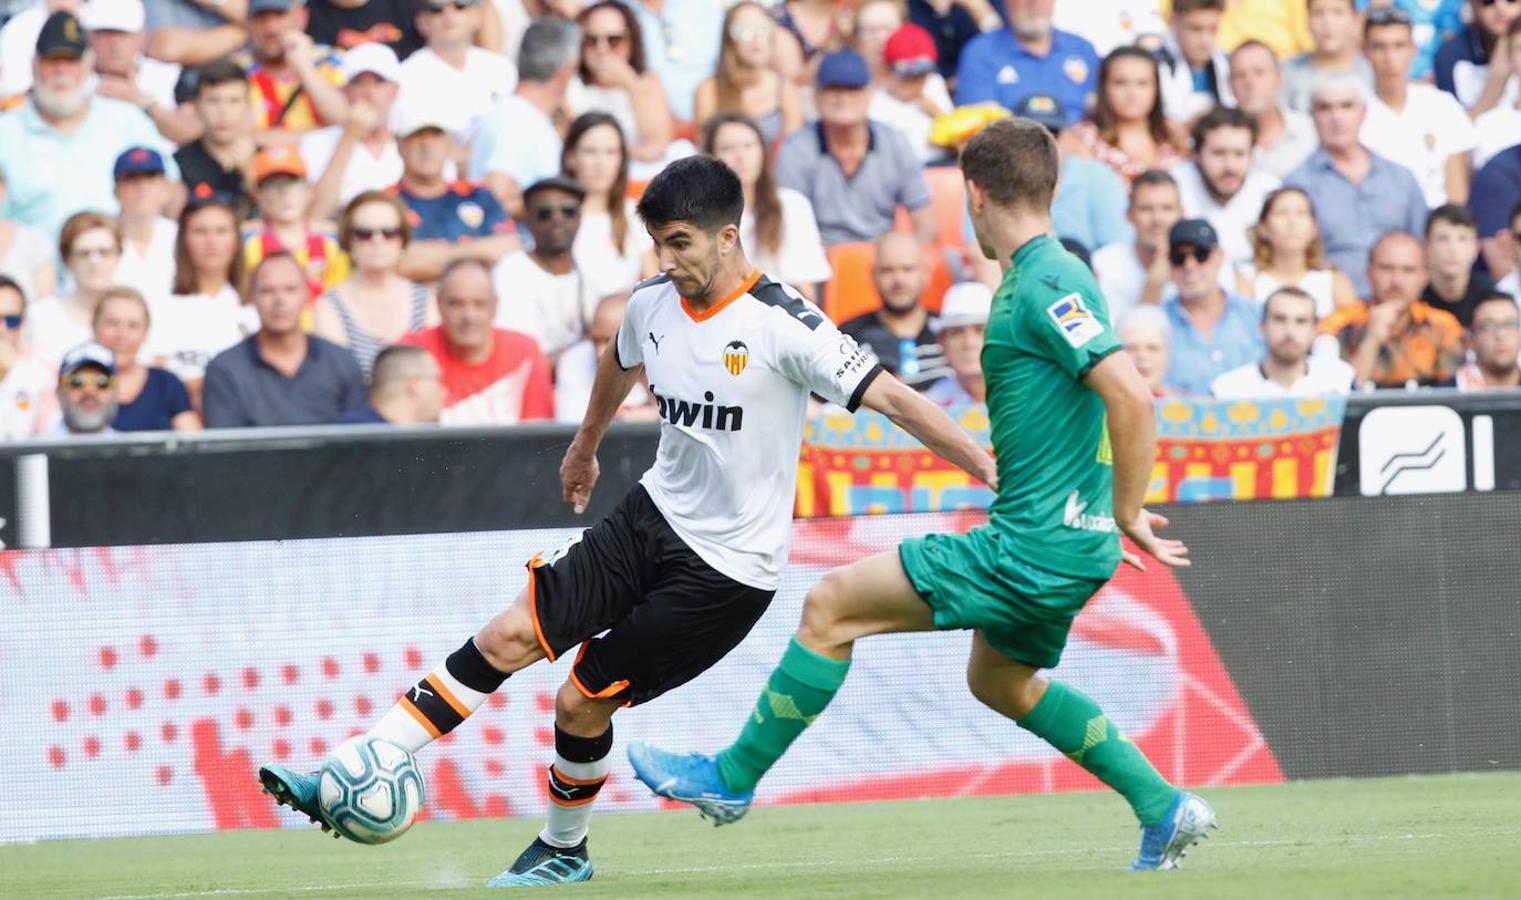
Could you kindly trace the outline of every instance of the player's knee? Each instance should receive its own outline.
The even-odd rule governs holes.
[[[568,679],[558,690],[555,700],[556,724],[563,730],[573,734],[591,737],[604,732],[610,720],[610,706],[604,701],[595,701],[587,697]]]
[[[850,643],[852,639],[846,628],[846,622],[841,612],[842,589],[840,576],[834,572],[830,572],[810,589],[805,599],[802,618],[798,633],[799,639],[807,646],[814,649],[825,649],[837,647]]]
[[[529,617],[519,614],[515,607],[495,617],[477,634],[476,643],[482,654],[493,667],[505,672],[512,672],[527,666],[544,655]]]

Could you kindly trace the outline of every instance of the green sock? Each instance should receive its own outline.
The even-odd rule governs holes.
[[[1018,722],[1020,726],[1040,737],[1124,796],[1143,825],[1153,825],[1162,818],[1177,797],[1179,791],[1164,779],[1134,744],[1119,731],[1093,700],[1074,688],[1053,680],[1044,696],[1028,716]]]
[[[843,683],[850,665],[850,660],[832,660],[806,648],[794,638],[770,678],[737,740],[718,755],[717,761],[723,782],[729,790],[740,793],[750,791],[803,731],[825,708]]]

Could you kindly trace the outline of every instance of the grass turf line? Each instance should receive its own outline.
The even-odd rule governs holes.
[[[567,889],[573,897],[916,897],[1163,898],[1521,898],[1521,773],[1493,774],[1311,782],[1204,790],[1218,812],[1222,829],[1187,857],[1181,872],[1135,875],[1121,871],[1134,855],[1138,837],[1128,811],[1115,795],[1094,793],[758,809],[740,824],[715,830],[687,811],[645,815],[604,815],[594,820],[591,847],[598,874],[589,884]],[[51,842],[0,848],[0,892],[8,898],[54,897],[189,898],[501,896],[480,885],[510,862],[541,827],[536,819],[424,823],[393,845],[371,848],[331,840],[313,831],[281,830],[162,838]]]

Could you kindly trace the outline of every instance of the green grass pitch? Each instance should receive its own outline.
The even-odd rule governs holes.
[[[1521,773],[1328,781],[1208,790],[1222,829],[1188,856],[1181,871],[1135,875],[1121,871],[1134,855],[1138,839],[1127,810],[1115,795],[1095,793],[759,809],[737,825],[714,830],[689,811],[641,815],[605,815],[594,820],[591,846],[599,874],[587,885],[552,889],[568,897],[879,897],[1180,898],[1304,900],[1315,898],[1521,898]],[[57,842],[0,848],[0,895],[7,897],[181,898],[501,896],[479,886],[511,861],[540,827],[533,819],[422,824],[392,846],[360,847],[306,831],[267,831],[164,838]]]

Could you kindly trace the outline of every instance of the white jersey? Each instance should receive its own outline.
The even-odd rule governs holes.
[[[813,303],[756,271],[736,293],[701,313],[695,313],[664,275],[642,283],[632,294],[616,340],[617,361],[626,370],[642,364],[663,421],[656,460],[640,481],[681,540],[715,570],[741,583],[768,590],[777,589],[788,554],[799,454],[808,397],[812,391],[853,411],[881,369],[872,353],[838,330]]]

